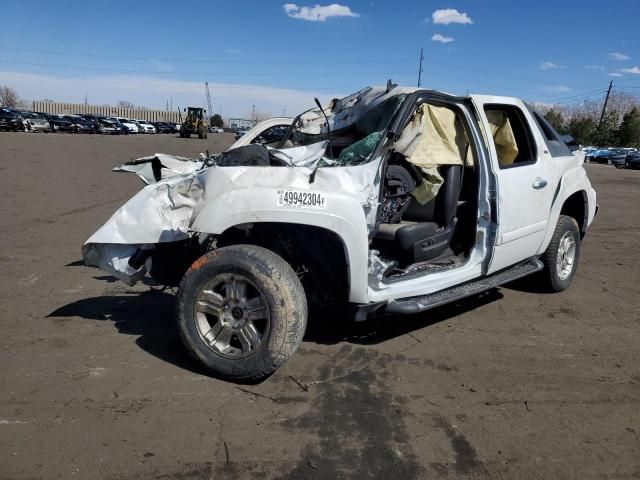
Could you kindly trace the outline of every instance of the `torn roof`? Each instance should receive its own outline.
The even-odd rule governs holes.
[[[406,95],[415,92],[419,88],[411,87],[394,87],[389,90],[385,87],[379,86],[366,88],[340,99],[333,99],[328,105],[322,106],[328,118],[329,126],[332,131],[348,127],[354,123],[366,113],[387,100],[397,96]],[[301,131],[310,134],[319,134],[326,131],[326,121],[322,112],[319,108],[314,108],[300,115]]]

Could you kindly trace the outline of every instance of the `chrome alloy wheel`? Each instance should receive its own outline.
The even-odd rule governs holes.
[[[559,241],[556,263],[557,274],[560,280],[566,280],[572,273],[574,266],[576,254],[576,243],[573,234],[570,232],[566,232]]]
[[[250,356],[260,347],[268,336],[271,324],[269,308],[265,297],[253,283],[242,274],[218,274],[202,288],[197,296],[194,307],[195,311],[196,325],[199,335],[208,347],[215,353],[227,358],[238,359]]]

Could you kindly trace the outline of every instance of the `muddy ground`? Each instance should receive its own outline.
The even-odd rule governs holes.
[[[186,355],[175,332],[172,316],[173,294],[142,287],[129,288],[81,262],[80,246],[141,184],[134,175],[110,173],[110,168],[123,161],[155,152],[194,155],[205,149],[218,152],[232,142],[230,134],[212,135],[205,141],[164,135],[121,137],[0,133],[0,259],[4,278],[0,286],[0,478],[174,479],[244,478],[444,478],[565,479],[640,478],[640,172],[592,164],[586,167],[599,195],[600,214],[584,242],[583,259],[572,289],[553,295],[532,292],[529,284],[511,285],[417,317],[392,319],[355,326],[324,319],[316,320],[296,357],[260,385],[240,386],[207,377]]]

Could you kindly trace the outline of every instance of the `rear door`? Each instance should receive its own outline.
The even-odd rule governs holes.
[[[515,99],[479,97],[475,99],[491,155],[492,168],[497,178],[498,196],[498,226],[493,257],[489,266],[488,274],[510,266],[537,254],[546,234],[553,197],[559,181],[552,159],[536,123],[532,115],[523,103]]]

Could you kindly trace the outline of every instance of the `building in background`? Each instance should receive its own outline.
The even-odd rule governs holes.
[[[236,118],[229,118],[229,122],[228,124],[230,129],[247,128],[252,128],[256,123],[255,121],[251,120]]]
[[[102,115],[112,117],[123,117],[131,119],[151,121],[152,122],[172,122],[179,123],[184,116],[177,112],[161,110],[151,110],[135,108],[129,108],[105,105],[99,106],[92,105],[42,101],[33,101],[31,110],[44,113],[65,115],[82,114]]]

